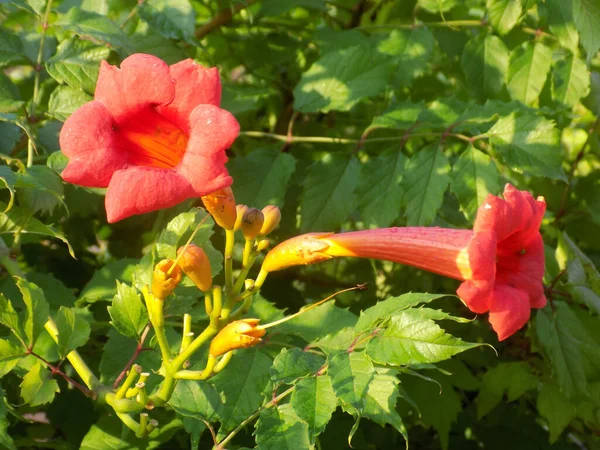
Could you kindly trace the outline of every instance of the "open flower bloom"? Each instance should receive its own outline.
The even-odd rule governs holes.
[[[544,270],[544,251],[542,238],[539,229],[545,210],[545,202],[543,198],[534,199],[530,193],[518,190],[507,183],[504,193],[504,200],[490,194],[479,209],[473,230],[448,229],[436,227],[413,227],[377,229],[336,234],[330,233],[313,233],[296,237],[282,243],[268,253],[262,268],[268,272],[300,264],[308,264],[323,261],[334,257],[349,256],[387,260],[413,266],[463,281],[457,292],[459,296],[472,311],[478,313],[489,312],[489,319],[500,340],[505,339],[525,325],[530,316],[530,308],[542,308],[546,303],[542,281]]]
[[[225,326],[213,339],[210,345],[209,350],[210,355],[217,357],[235,349],[245,348],[253,346],[262,341],[261,337],[265,335],[267,331],[257,326],[261,319],[250,318],[234,321]]]
[[[224,165],[227,160],[225,152],[239,134],[239,124],[230,113],[219,108],[221,92],[220,78],[216,68],[206,69],[189,59],[170,66],[156,56],[135,54],[122,61],[120,69],[102,61],[97,83],[94,100],[83,105],[67,119],[60,133],[60,146],[70,162],[61,175],[65,181],[83,186],[108,188],[105,201],[108,222],[115,222],[130,216],[173,206],[188,198],[200,197],[231,185],[232,181]]]

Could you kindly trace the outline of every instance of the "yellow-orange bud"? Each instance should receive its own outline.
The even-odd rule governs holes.
[[[244,213],[242,218],[241,225],[241,230],[243,234],[246,239],[252,239],[256,238],[259,234],[263,225],[264,221],[264,217],[262,212],[255,208],[248,208]]]
[[[223,228],[229,230],[233,229],[236,222],[237,215],[234,195],[230,186],[203,197],[202,198],[204,205],[217,224]]]
[[[261,320],[251,318],[234,321],[230,323],[226,326],[215,336],[210,345],[209,351],[210,355],[216,357],[224,354],[232,350],[250,347],[261,342],[261,337],[265,335],[266,330],[256,327]]]
[[[333,235],[333,233],[310,233],[294,237],[281,243],[268,252],[265,258],[262,266],[262,270],[269,272],[280,270],[293,266],[311,264],[321,262],[332,258],[332,256],[325,253],[330,246],[329,242],[320,239]]]
[[[171,268],[174,264],[174,261],[169,259],[164,259],[155,265],[152,280],[152,293],[154,297],[162,300],[172,293],[173,291],[180,282],[182,278],[182,270],[176,265],[170,273],[168,273]]]
[[[260,235],[265,236],[269,234],[277,227],[280,222],[281,218],[281,214],[280,210],[277,206],[273,205],[269,205],[261,209],[264,217],[264,222],[260,231]]]
[[[234,227],[235,232],[241,228],[242,219],[244,214],[249,208],[248,206],[240,204],[239,203],[236,207],[236,215],[237,215]]]
[[[178,258],[178,264],[188,278],[190,278],[201,291],[206,292],[212,288],[212,274],[209,260],[203,249],[193,243],[186,247],[180,247],[177,252]]]

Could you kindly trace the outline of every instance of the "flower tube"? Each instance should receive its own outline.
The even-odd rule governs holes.
[[[300,264],[308,264],[344,256],[380,259],[409,265],[463,281],[456,292],[471,311],[479,314],[489,312],[489,319],[500,340],[505,339],[524,326],[529,319],[531,308],[540,308],[546,305],[542,281],[544,270],[544,251],[542,238],[539,229],[545,210],[545,202],[543,198],[534,199],[528,192],[520,191],[507,183],[502,199],[490,194],[479,209],[473,230],[462,230],[433,227],[419,227],[387,228],[335,234],[331,233],[313,233],[293,238],[280,244],[271,250],[264,259],[263,270],[269,272]]]

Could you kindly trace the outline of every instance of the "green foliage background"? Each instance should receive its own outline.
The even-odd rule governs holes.
[[[2,261],[15,258],[27,278],[15,282],[8,266],[0,275],[0,376],[0,448],[211,448],[213,440],[206,423],[214,425],[219,440],[254,413],[257,417],[226,448],[295,449],[346,449],[351,435],[353,449],[403,449],[406,437],[412,449],[559,449],[600,449],[600,276],[595,266],[600,260],[600,56],[600,6],[596,0],[246,0],[0,0],[0,12],[0,224]],[[107,225],[101,190],[64,185],[58,175],[67,163],[57,143],[62,121],[92,97],[101,59],[115,64],[134,52],[152,53],[171,64],[189,57],[221,70],[224,108],[236,115],[243,131],[228,153],[236,201],[256,207],[275,204],[282,208],[283,220],[274,237],[278,241],[305,232],[411,225],[470,228],[478,206],[488,193],[500,194],[505,182],[545,197],[548,207],[542,230],[545,241],[548,307],[534,314],[528,327],[499,344],[484,317],[473,318],[456,298],[407,292],[454,293],[456,282],[403,266],[363,260],[340,260],[271,274],[250,314],[267,322],[356,283],[368,283],[369,291],[347,294],[279,328],[264,346],[238,352],[225,372],[207,382],[180,382],[168,409],[154,412],[161,428],[143,441],[124,431],[119,421],[48,370],[36,357],[21,355],[16,336],[33,345],[36,353],[54,364],[76,347],[104,382],[111,384],[135,350],[147,317],[134,285],[144,285],[153,254],[167,255],[177,247],[168,235],[182,238],[196,222],[193,203]],[[181,332],[175,317],[191,310],[196,324],[206,319],[194,292],[184,285],[170,305],[172,340]],[[207,228],[199,238],[218,269],[222,235]],[[386,328],[384,336],[348,353],[361,334],[378,326]],[[49,310],[64,336],[57,346],[42,329]],[[153,350],[141,353],[139,364],[158,369],[160,356]],[[424,341],[401,333],[408,323],[424,328]],[[282,392],[289,392],[275,407],[259,409]],[[330,376],[315,376],[326,360]]]

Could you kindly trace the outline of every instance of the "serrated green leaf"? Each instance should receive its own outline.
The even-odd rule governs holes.
[[[554,63],[552,69],[552,96],[553,100],[571,108],[579,103],[589,92],[590,86],[590,75],[584,61],[574,55],[569,53],[563,58]]]
[[[7,429],[9,425],[9,422],[6,417],[7,415],[7,409],[5,405],[6,400],[5,397],[4,392],[0,386],[0,446],[2,446],[8,450],[17,450],[17,449],[11,436],[8,434]]]
[[[507,34],[517,23],[522,11],[521,0],[487,0],[486,5],[488,12],[489,20],[492,26],[501,34]]]
[[[539,96],[546,81],[552,62],[552,53],[551,49],[539,42],[534,43],[526,42],[511,52],[507,76],[507,87],[512,98],[520,101],[527,105],[532,104]]]
[[[311,343],[311,347],[315,347],[320,349],[327,355],[350,349],[353,345],[358,349],[364,345],[356,342],[356,334],[353,327],[345,327],[338,331],[327,335]]]
[[[133,47],[126,33],[119,28],[114,22],[104,15],[99,14],[74,7],[65,14],[61,16],[55,25],[72,32],[80,36],[88,36],[100,43],[107,43],[126,53],[132,53]]]
[[[98,46],[91,42],[78,39],[69,39],[64,41],[58,46],[56,54],[47,61],[46,68],[49,74],[60,83],[66,84],[71,87],[76,89],[80,89],[90,93],[94,92],[100,66],[100,61],[107,59],[110,54],[110,49],[104,46]]]
[[[540,415],[546,419],[548,423],[548,427],[550,435],[550,443],[556,442],[562,432],[567,426],[577,415],[577,410],[575,405],[562,393],[558,387],[552,384],[544,383],[537,399],[537,408]]]
[[[177,413],[187,417],[199,418],[208,421],[213,420],[218,413],[221,406],[221,400],[219,394],[214,386],[204,381],[196,381],[180,380],[177,384],[170,400],[169,404]]]
[[[477,413],[479,420],[490,413],[502,400],[505,394],[508,401],[514,401],[521,397],[525,392],[536,388],[538,384],[538,379],[532,372],[528,363],[522,362],[511,362],[509,363],[501,363],[487,371],[483,377],[482,382],[477,400]]]
[[[138,340],[148,321],[148,314],[137,289],[124,283],[117,282],[117,294],[113,297],[112,305],[107,308],[112,320],[111,323],[121,334]]]
[[[424,103],[422,102],[417,103],[407,102],[393,103],[386,111],[381,114],[374,116],[369,128],[382,128],[405,129],[409,128],[417,122],[420,115],[424,109]]]
[[[402,182],[407,205],[406,214],[409,226],[429,225],[434,219],[442,203],[444,194],[450,182],[450,165],[438,142],[434,142],[418,151],[407,163]]]
[[[535,176],[543,176],[555,179],[566,180],[564,172],[561,166],[563,157],[563,151],[560,145],[559,133],[552,122],[544,118],[530,114],[519,116],[512,112],[509,116],[502,117],[488,132],[490,140],[505,162],[515,171]]]
[[[501,39],[493,35],[480,35],[471,39],[465,46],[462,55],[461,64],[467,80],[467,85],[479,98],[487,98],[497,96],[503,88],[509,63],[509,51]]]
[[[403,310],[422,304],[427,304],[434,300],[445,297],[447,294],[408,293],[397,297],[391,297],[377,303],[373,306],[361,312],[358,320],[354,328],[356,333],[363,333],[371,330],[390,317]]]
[[[282,207],[290,178],[295,169],[296,162],[294,157],[288,153],[284,153],[278,150],[259,149],[252,151],[249,155],[232,160],[229,170],[235,181],[233,188],[237,202],[259,208],[272,204]]]
[[[349,111],[355,104],[364,99],[377,95],[385,90],[394,67],[389,57],[373,50],[370,46],[362,45],[327,53],[313,64],[302,76],[294,91],[294,109],[301,112],[327,112],[332,110]]]
[[[4,339],[0,339],[0,378],[10,372],[18,363],[21,359],[26,356],[23,348],[20,346],[9,341]]]
[[[417,0],[417,6],[426,10],[432,13],[442,13],[448,11],[458,4],[460,4],[460,0]]]
[[[303,193],[300,200],[301,220],[301,232],[314,231],[329,231],[339,226],[347,217],[353,208],[355,201],[354,191],[357,187],[360,170],[360,165],[355,156],[338,155],[329,153],[320,161],[315,162],[309,169],[305,180]]]
[[[74,294],[74,290],[67,287],[59,280],[47,273],[33,272],[27,272],[27,279],[35,284],[42,289],[51,309],[58,310],[60,306],[70,307],[75,305],[76,298]]]
[[[140,4],[138,11],[141,18],[149,23],[150,26],[166,38],[189,40],[194,36],[195,26],[195,12],[189,0],[147,0]]]
[[[9,113],[14,112],[23,107],[25,103],[21,99],[18,89],[13,83],[4,73],[0,72],[0,113]]]
[[[262,0],[260,4],[259,14],[269,16],[278,16],[298,7],[314,9],[322,11],[326,11],[326,5],[320,0],[290,0],[282,3],[280,0]]]
[[[0,30],[0,68],[7,67],[7,66],[23,64],[27,63],[28,61],[24,54],[23,44],[19,36],[7,30]]]
[[[579,31],[581,43],[587,53],[587,58],[588,62],[594,58],[600,48],[600,7],[595,0],[575,0],[571,3],[573,4],[572,12],[575,25]]]
[[[18,174],[15,187],[18,188],[18,196],[20,206],[25,207],[34,212],[39,212],[51,214],[58,205],[65,205],[62,198],[64,191],[62,180],[53,170],[48,167],[40,165],[35,165],[27,168],[25,172]]]
[[[115,281],[120,281],[126,283],[131,283],[133,274],[137,260],[131,259],[123,259],[106,264],[95,272],[91,279],[84,287],[81,292],[78,303],[93,303],[99,301],[110,301],[117,293],[117,289]]]
[[[53,117],[61,121],[65,121],[69,116],[84,104],[93,100],[91,96],[80,89],[67,86],[59,86],[51,93],[48,103],[48,114]]]
[[[41,361],[38,361],[30,368],[28,373],[24,376],[20,385],[21,389],[21,395],[25,402],[32,407],[52,402],[56,393],[60,391],[57,381],[50,378],[50,371],[42,366]]]
[[[366,163],[361,170],[361,179],[357,189],[358,206],[366,225],[374,225],[380,227],[386,227],[390,225],[400,216],[403,193],[401,183],[406,159],[399,148],[393,148],[386,151],[378,157]]]
[[[71,308],[60,307],[56,317],[56,324],[58,331],[58,350],[62,359],[73,350],[84,345],[88,341],[91,330],[89,323],[79,315]]]
[[[291,397],[290,403],[298,416],[308,424],[310,439],[311,443],[314,443],[316,437],[323,432],[333,413],[337,407],[337,399],[333,390],[329,376],[318,376],[302,379],[297,383]]]
[[[49,311],[49,307],[42,290],[36,285],[21,278],[16,279],[17,286],[21,292],[25,305],[25,309],[20,317],[27,344],[32,349],[39,335],[44,330],[44,324],[48,321]]]
[[[256,349],[248,349],[237,353],[227,367],[227,370],[216,376],[213,383],[217,389],[224,396],[222,407],[219,413],[219,419],[222,425],[219,430],[219,437],[223,437],[259,408],[263,400],[262,393],[270,379],[269,372],[272,361],[268,356]],[[231,377],[232,372],[237,376]]]
[[[354,325],[357,319],[356,316],[347,310],[336,306],[333,302],[328,302],[301,314],[301,315],[282,324],[278,327],[281,332],[297,335],[309,342],[324,335],[336,332],[345,327]]]
[[[546,6],[548,9],[548,22],[550,30],[558,39],[558,40],[563,47],[567,48],[573,52],[575,52],[578,47],[579,41],[579,35],[573,19],[573,2],[566,2],[562,0],[546,0]]]
[[[453,97],[443,97],[437,99],[430,103],[428,107],[419,116],[418,121],[423,122],[428,122],[441,128],[445,129],[452,125],[454,125],[465,112],[468,106],[467,104]]]
[[[296,415],[290,403],[269,408],[264,409],[260,414],[256,426],[256,442],[262,450],[305,450],[310,449],[308,425]]]
[[[354,414],[359,414],[364,409],[365,403],[365,396],[375,374],[375,370],[372,362],[367,356],[365,352],[341,352],[328,359],[328,372],[334,392],[344,407]]]
[[[480,344],[466,342],[447,333],[432,320],[424,317],[417,309],[409,309],[398,313],[391,318],[387,328],[371,340],[367,346],[367,353],[372,360],[380,364],[395,365],[406,365],[438,362],[449,358],[454,355],[476,347]]]
[[[0,292],[0,323],[8,328],[19,338],[24,342],[26,339],[21,325],[19,320],[19,316],[13,306],[11,301],[2,294]]]
[[[501,186],[499,173],[494,162],[490,157],[471,145],[469,145],[468,149],[463,152],[453,166],[451,175],[452,179],[450,187],[451,191],[455,194],[460,204],[461,209],[470,220],[474,220],[479,206],[483,204],[489,193],[496,195],[500,190]]]
[[[274,360],[271,369],[271,378],[274,384],[284,383],[285,384],[291,384],[298,379],[315,374],[325,363],[325,359],[321,356],[310,352],[306,352],[299,348],[293,348],[289,350],[284,348]]]

